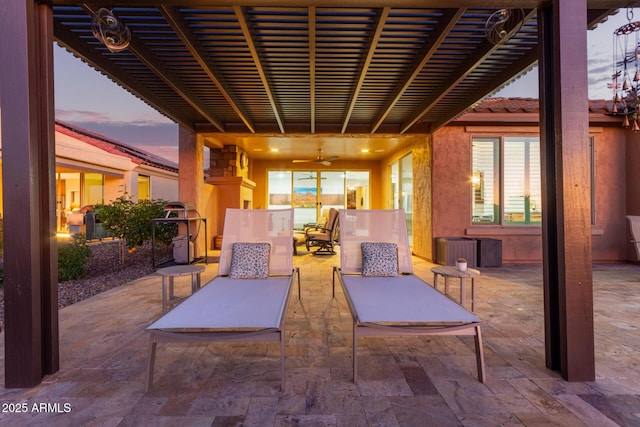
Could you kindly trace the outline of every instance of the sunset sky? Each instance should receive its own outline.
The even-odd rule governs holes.
[[[135,97],[63,49],[56,45],[54,49],[55,59],[55,95],[56,118],[63,121],[69,122],[114,139],[177,162],[177,141],[178,129],[177,125],[151,108]],[[615,29],[627,23],[627,12],[622,10],[595,30],[588,32],[588,41],[589,99],[612,99],[611,90],[607,88],[612,72],[612,61],[613,33]],[[536,68],[494,96],[538,98],[537,69]],[[640,20],[640,9],[633,9],[635,16],[631,16],[632,21]]]

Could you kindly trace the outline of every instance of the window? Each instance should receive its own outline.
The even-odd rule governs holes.
[[[295,171],[268,171],[268,209],[274,209],[286,207],[294,207],[294,228],[301,229],[308,223],[316,223],[330,208],[343,209],[369,209],[369,171],[339,171],[297,170]]]
[[[513,225],[540,225],[542,220],[541,214],[542,208],[541,182],[540,143],[539,137],[505,137],[501,138],[473,138],[472,143],[472,173],[471,177],[472,195],[472,224]],[[592,224],[594,221],[594,169],[594,158],[593,137],[590,141],[591,159],[591,176]]]
[[[88,205],[93,205],[103,203],[104,199],[104,175],[97,173],[82,173],[82,179],[83,185],[81,189],[83,197],[83,206]]]
[[[541,225],[541,213],[540,146],[538,138],[510,138],[504,138],[503,144],[504,150],[503,203],[504,207],[503,218],[503,224],[508,225]]]
[[[142,175],[138,175],[137,186],[138,184],[138,200],[151,200],[151,185],[149,176]]]

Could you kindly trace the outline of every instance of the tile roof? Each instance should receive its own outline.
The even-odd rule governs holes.
[[[516,98],[490,98],[481,102],[467,111],[467,113],[473,112],[480,113],[539,113],[539,100],[536,98]],[[612,101],[602,100],[589,100],[589,111],[592,113],[611,114],[612,105]]]
[[[140,149],[115,140],[111,139],[106,136],[60,120],[56,120],[55,130],[89,144],[110,153],[120,155],[128,158],[133,162],[139,165],[146,165],[173,172],[178,172],[178,165],[173,162]]]

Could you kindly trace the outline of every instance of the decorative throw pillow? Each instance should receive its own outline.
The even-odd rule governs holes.
[[[361,242],[362,258],[362,276],[398,276],[398,255],[397,244],[393,243]]]
[[[232,250],[231,264],[229,274],[229,278],[234,279],[266,279],[269,275],[269,267],[270,243],[233,243]]]

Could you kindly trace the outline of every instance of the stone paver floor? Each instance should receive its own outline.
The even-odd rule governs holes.
[[[331,299],[332,268],[340,261],[338,256],[313,256],[303,251],[294,259],[302,274],[302,300],[292,299],[286,319],[286,390],[280,392],[278,343],[159,344],[153,389],[148,393],[143,392],[148,341],[144,328],[161,314],[161,277],[149,276],[60,310],[61,371],[44,378],[42,384],[32,389],[0,389],[0,425],[95,426],[300,426],[492,426],[496,425],[557,426],[640,426],[640,265],[594,265],[594,317],[596,333],[596,382],[570,383],[545,367],[542,274],[540,265],[522,265],[480,269],[476,314],[485,321],[483,332],[487,377],[485,385],[476,380],[473,337],[366,337],[359,344],[359,384],[354,386],[351,376],[351,318],[341,290]],[[431,264],[414,258],[415,273],[432,283]],[[177,294],[188,292],[190,281],[176,279]],[[218,265],[208,264],[202,283],[214,277]],[[4,382],[4,333],[2,337],[0,381]],[[451,286],[452,298],[456,298],[457,286]]]

